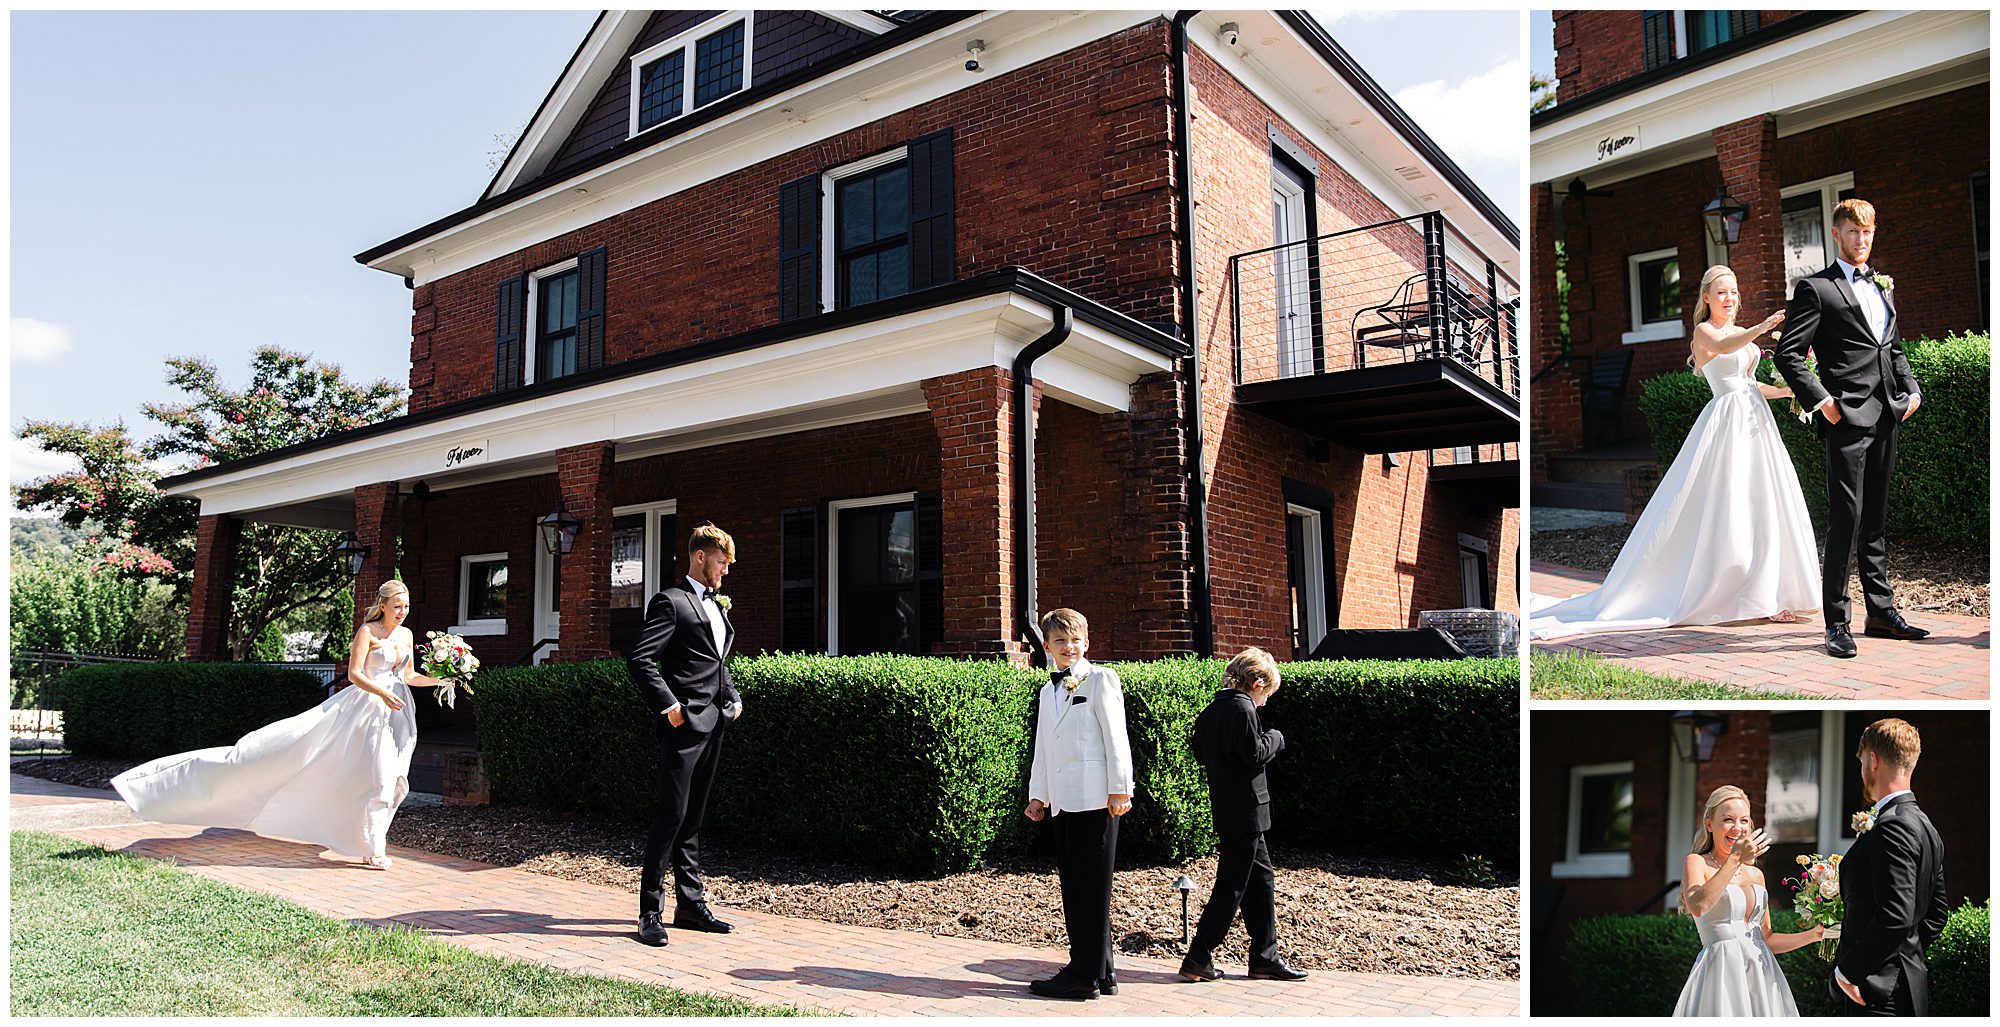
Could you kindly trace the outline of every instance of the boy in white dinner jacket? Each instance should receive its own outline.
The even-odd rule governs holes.
[[[1083,657],[1088,647],[1088,623],[1081,613],[1065,608],[1045,614],[1041,626],[1053,668],[1050,682],[1040,690],[1038,720],[1025,815],[1036,822],[1052,816],[1058,852],[1058,871],[1071,961],[1051,979],[1032,981],[1030,991],[1043,996],[1082,999],[1117,993],[1109,916],[1119,818],[1131,809],[1134,787],[1131,753],[1126,730],[1121,681],[1113,670],[1092,665]]]

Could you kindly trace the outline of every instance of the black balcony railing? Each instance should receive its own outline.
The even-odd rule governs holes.
[[[1428,360],[1451,362],[1517,402],[1520,394],[1517,325],[1520,293],[1515,281],[1435,211],[1238,254],[1230,258],[1234,380],[1239,386]]]

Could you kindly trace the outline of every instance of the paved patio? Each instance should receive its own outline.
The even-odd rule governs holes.
[[[631,893],[392,846],[396,867],[387,873],[362,868],[309,846],[233,831],[138,822],[114,794],[10,774],[12,827],[60,834],[116,851],[169,860],[196,874],[290,900],[326,915],[372,924],[405,924],[469,949],[593,974],[746,999],[857,1015],[1400,1016],[1514,1016],[1521,1010],[1517,982],[1314,971],[1310,980],[1289,984],[1249,981],[1231,966],[1232,978],[1200,986],[1179,979],[1174,962],[1120,956],[1120,995],[1084,1002],[1038,999],[1025,990],[1026,981],[1054,972],[1065,958],[1057,951],[984,941],[832,924],[716,907],[738,930],[727,937],[674,931],[669,948],[649,949],[633,940],[636,901]]]
[[[1597,633],[1533,644],[1537,651],[1587,650],[1643,671],[1757,689],[1798,692],[1840,699],[1883,700],[1983,700],[1990,697],[1990,625],[1986,620],[1932,613],[1910,613],[1909,620],[1934,632],[1927,640],[1906,642],[1857,636],[1858,657],[1840,661],[1824,654],[1824,624],[1816,617],[1791,625],[1758,621],[1716,626]],[[1531,565],[1531,594],[1567,598],[1599,586],[1604,574],[1539,561]]]

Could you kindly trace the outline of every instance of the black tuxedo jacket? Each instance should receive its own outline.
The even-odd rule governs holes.
[[[1284,747],[1283,735],[1275,729],[1263,729],[1257,707],[1248,694],[1232,688],[1220,691],[1195,720],[1189,748],[1208,771],[1210,799],[1215,827],[1219,833],[1243,833],[1268,831],[1271,825],[1269,795],[1265,767]]]
[[[724,662],[733,643],[734,631],[725,612],[723,647],[717,650],[706,614],[685,581],[658,592],[648,605],[644,624],[628,655],[628,669],[656,713],[662,714],[678,702],[683,705],[688,727],[701,734],[713,730],[719,722],[724,708],[739,700]]]
[[[1890,291],[1882,291],[1887,317],[1884,338],[1877,340],[1870,329],[1850,283],[1837,263],[1823,271],[1797,281],[1772,359],[1803,408],[1811,411],[1833,394],[1843,422],[1861,430],[1871,428],[1885,419],[1899,420],[1909,405],[1909,396],[1920,391],[1900,345],[1894,300]],[[1818,362],[1817,377],[1805,365],[1808,348]]]
[[[1920,1016],[1927,1014],[1928,986],[1924,952],[1946,926],[1947,914],[1940,836],[1910,794],[1895,797],[1879,811],[1874,828],[1860,834],[1840,865],[1839,879],[1845,903],[1845,916],[1835,962],[1844,978],[1858,987],[1871,1009],[1898,1007],[1896,1012]],[[1852,1004],[1836,987],[1836,995],[1843,1004]]]

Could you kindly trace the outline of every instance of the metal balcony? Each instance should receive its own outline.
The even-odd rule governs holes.
[[[1517,347],[1518,285],[1435,211],[1234,255],[1230,260],[1235,399],[1243,407],[1348,448],[1370,453],[1409,452],[1516,442],[1520,439],[1520,384]]]

